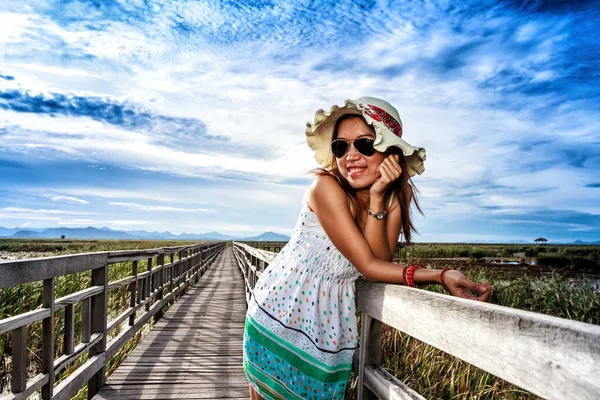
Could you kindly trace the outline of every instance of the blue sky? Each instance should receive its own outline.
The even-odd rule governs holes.
[[[417,217],[418,241],[531,240],[542,235],[551,241],[600,240],[600,88],[599,3],[582,1],[517,2],[379,1],[164,1],[142,0],[0,2],[0,227],[101,227],[199,233],[211,231],[247,236],[269,231],[291,235],[303,193],[313,180],[307,171],[316,166],[304,137],[304,126],[317,110],[363,95],[383,97],[400,109],[406,141],[427,148],[426,173],[414,179],[426,217]]]

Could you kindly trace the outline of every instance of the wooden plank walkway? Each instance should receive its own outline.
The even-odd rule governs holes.
[[[174,304],[114,373],[108,379],[106,385],[94,399],[118,400],[137,399],[204,399],[249,398],[248,384],[242,368],[242,345],[244,318],[246,309],[244,282],[231,248],[227,247],[217,258],[211,267],[191,290]]]

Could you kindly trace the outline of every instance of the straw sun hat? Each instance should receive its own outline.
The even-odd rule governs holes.
[[[407,165],[409,176],[424,173],[424,162],[426,158],[426,152],[424,148],[414,147],[402,139],[402,123],[398,111],[390,104],[382,99],[371,97],[361,97],[354,100],[346,100],[344,105],[340,107],[333,105],[328,113],[322,109],[315,112],[314,123],[307,122],[306,131],[305,130],[308,145],[314,152],[315,159],[322,168],[328,169],[332,167],[331,162],[333,158],[331,147],[332,136],[336,121],[343,115],[350,114],[360,115],[374,128],[376,135],[374,147],[377,151],[384,152],[392,145],[402,149]]]

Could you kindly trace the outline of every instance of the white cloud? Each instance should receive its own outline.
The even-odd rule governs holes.
[[[65,202],[75,204],[88,204],[90,203],[86,201],[75,197],[65,196],[53,196],[52,198],[51,196],[52,201],[59,202]]]
[[[163,211],[186,212],[214,212],[214,210],[207,209],[203,208],[185,208],[166,206],[150,205],[146,205],[134,203],[114,202],[107,203],[111,205],[121,206],[127,209],[131,210],[152,211],[150,212],[159,211]]]

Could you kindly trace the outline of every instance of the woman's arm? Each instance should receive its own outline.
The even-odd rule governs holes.
[[[405,267],[376,258],[365,238],[356,225],[346,201],[346,194],[336,181],[332,177],[323,175],[317,177],[309,195],[309,204],[327,235],[336,247],[359,271],[367,280],[392,283],[402,283],[402,275]]]
[[[401,216],[399,207],[389,207],[388,214],[384,219],[378,220],[372,216],[368,215],[363,228],[363,234],[372,251],[377,258],[387,261],[392,261],[401,228],[400,222]],[[379,176],[369,189],[369,210],[374,213],[386,210],[386,194],[391,186],[402,175],[402,169],[399,164],[399,155],[388,155],[380,164],[377,169]],[[396,196],[392,193],[394,201]]]
[[[386,217],[382,220],[378,220],[372,216],[367,216],[363,230],[363,234],[373,253],[377,258],[386,261],[392,261],[401,229],[401,217],[400,210],[397,204],[396,195],[392,193],[393,202],[389,209]],[[386,205],[383,199],[372,196],[370,202],[369,210],[373,212],[385,210]]]
[[[334,245],[358,270],[368,281],[402,284],[405,267],[376,258],[367,242],[356,225],[346,201],[346,195],[343,190],[331,176],[317,176],[309,195],[309,204],[327,235]],[[485,301],[490,295],[489,284],[483,285],[470,281],[457,271],[448,271],[444,277],[444,282],[452,294],[462,297],[477,299]],[[414,275],[414,282],[419,285],[430,283],[440,284],[440,271],[425,269],[417,269]],[[484,295],[478,298],[469,291],[479,292]]]

